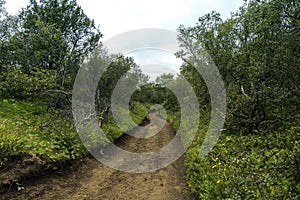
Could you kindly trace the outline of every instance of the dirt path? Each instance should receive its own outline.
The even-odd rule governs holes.
[[[114,199],[119,200],[135,199],[140,200],[144,199],[163,200],[169,200],[192,199],[186,184],[185,172],[183,164],[183,156],[175,162],[162,169],[152,172],[137,174],[123,172],[105,166],[95,159],[87,159],[80,166],[72,167],[68,170],[37,178],[24,186],[25,189],[20,192],[10,192],[3,195],[1,199],[66,199],[74,200],[81,199]],[[147,127],[148,131],[144,134],[149,134],[150,129],[155,129],[155,124],[165,123],[162,130],[154,136],[147,139],[140,139],[127,135],[116,141],[116,145],[126,150],[134,152],[148,152],[162,147],[171,141],[174,136],[174,131],[169,123],[167,123],[155,113],[151,115],[152,121]],[[136,134],[142,134],[138,132]]]

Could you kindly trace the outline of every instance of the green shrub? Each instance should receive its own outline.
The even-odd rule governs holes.
[[[223,133],[217,144],[209,154],[203,158],[199,158],[198,155],[201,143],[201,136],[188,151],[186,157],[186,162],[188,178],[188,183],[193,192],[201,199],[299,199],[300,195],[300,183],[296,181],[296,177],[297,168],[295,160],[295,156],[300,153],[300,127],[294,127],[287,131],[280,131],[265,135],[266,136],[256,135],[238,136],[235,134]]]
[[[63,117],[60,110],[50,110],[47,113],[47,106],[43,103],[35,102],[35,103],[11,99],[4,99],[0,98],[0,162],[0,166],[4,164],[8,157],[15,155],[27,153],[34,153],[38,155],[43,156],[54,162],[78,158],[87,154],[87,151],[77,133],[71,119],[67,117]],[[106,119],[102,127],[108,139],[112,141],[121,136],[123,132],[113,120],[112,115],[111,117]],[[149,105],[137,103],[134,103],[134,108],[135,112],[129,113],[133,119],[137,124],[141,123],[147,114]],[[96,142],[100,135],[96,132],[92,134]],[[88,138],[92,140],[93,138]]]
[[[76,158],[86,154],[86,151],[81,142],[73,126],[72,122],[67,120],[60,115],[60,111],[51,110],[47,113],[47,106],[39,102],[32,103],[11,99],[0,99],[0,153],[1,151],[0,160],[0,166],[6,161],[9,156],[21,154],[32,153],[48,158],[52,161],[58,161]]]
[[[0,73],[0,94],[1,96],[17,98],[18,99],[26,99],[36,97],[40,98],[42,93],[46,92],[48,90],[55,90],[58,86],[58,78],[56,70],[49,70],[34,68],[29,75],[23,72],[20,66],[1,66],[2,70]]]

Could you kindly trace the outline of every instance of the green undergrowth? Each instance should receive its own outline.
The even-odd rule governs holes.
[[[103,128],[104,132],[107,133],[106,135],[110,141],[113,141],[118,138],[125,132],[129,131],[142,122],[148,114],[150,106],[149,104],[144,104],[136,102],[135,102],[133,107],[132,110],[128,111],[128,109],[125,109],[121,110],[120,115],[118,116],[121,121],[121,127],[123,128],[120,128],[111,113],[106,118],[102,128]]]
[[[51,162],[59,162],[79,158],[87,154],[87,150],[83,145],[73,125],[72,119],[64,116],[62,111],[51,109],[47,111],[47,105],[39,102],[29,102],[12,99],[6,99],[0,98],[0,167],[6,163],[10,157],[14,157],[18,155],[29,154],[34,154],[44,158]],[[119,137],[123,132],[112,119],[106,119],[103,126],[103,129],[108,139],[113,140]],[[135,103],[134,112],[130,114],[133,119],[136,123],[140,123],[148,113],[148,107],[141,104]]]
[[[192,144],[186,153],[185,160],[186,170],[188,178],[188,184],[194,194],[200,199],[300,199],[300,173],[299,169],[300,157],[300,126],[294,126],[270,133],[260,133],[243,135],[229,131],[223,131],[217,143],[209,154],[203,158],[199,158],[199,151],[209,123],[209,119],[200,120],[200,124],[198,132]],[[171,120],[177,127],[179,122],[175,114]]]
[[[33,103],[11,99],[0,99],[0,150],[1,154],[0,161],[0,166],[4,164],[9,157],[24,154],[35,154],[48,159],[53,162],[71,159],[74,159],[86,153],[85,148],[83,147],[71,121],[63,116],[60,111],[52,110],[47,111],[47,105],[37,102]]]
[[[146,103],[141,103],[135,102],[133,108],[133,109],[130,113],[130,115],[132,119],[135,123],[135,124],[139,124],[143,121],[145,117],[147,117],[149,110],[151,105]]]

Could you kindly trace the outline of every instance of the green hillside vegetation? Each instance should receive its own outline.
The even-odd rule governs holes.
[[[210,118],[209,114],[205,114],[196,139],[187,153],[186,163],[189,185],[200,199],[300,199],[300,176],[299,172],[300,164],[300,120],[299,110],[300,100],[299,96],[300,92],[299,45],[300,5],[298,1],[278,0],[271,1],[255,1],[242,7],[237,12],[233,13],[231,18],[223,21],[218,13],[213,12],[200,17],[194,27],[188,27],[180,26],[179,33],[186,50],[177,55],[184,58],[186,52],[190,51],[189,46],[193,46],[192,41],[200,42],[213,59],[221,74],[226,87],[227,107],[225,130],[209,155],[203,158],[198,157],[200,147]],[[204,82],[192,66],[193,62],[192,58],[185,58],[186,64],[181,67],[181,74],[192,83],[204,110],[209,111],[210,104],[209,95]]]
[[[15,99],[6,99],[0,98],[0,130],[1,134],[0,143],[0,150],[1,154],[0,161],[0,167],[4,165],[9,158],[15,156],[20,155],[33,154],[47,159],[49,163],[62,162],[69,160],[81,158],[87,155],[87,151],[83,145],[70,118],[64,117],[59,110],[52,109],[47,112],[47,105],[42,102],[34,102],[22,101]],[[104,122],[103,127],[104,132],[107,133],[107,137],[112,141],[122,135],[122,131],[115,122],[111,121],[107,122]],[[148,108],[137,102],[136,108],[139,111],[135,113],[131,113],[132,118],[137,124],[141,123],[147,114]]]
[[[0,0],[0,163],[0,171],[20,158],[34,155],[46,162],[46,167],[56,170],[63,163],[73,160],[77,161],[90,155],[82,143],[76,131],[72,114],[72,90],[80,66],[85,70],[93,70],[93,66],[108,67],[100,78],[95,93],[95,113],[91,113],[95,117],[103,119],[102,127],[108,139],[113,142],[125,132],[134,128],[125,117],[125,130],[120,129],[114,119],[110,105],[113,90],[121,77],[127,72],[126,78],[132,83],[146,83],[138,87],[131,97],[128,108],[121,111],[122,116],[129,113],[136,125],[143,122],[152,108],[168,119],[177,131],[182,121],[180,105],[175,95],[166,87],[167,83],[180,89],[180,81],[184,78],[191,84],[198,99],[200,113],[199,126],[195,139],[184,156],[188,185],[197,199],[300,199],[300,64],[300,2],[295,0],[254,0],[249,4],[245,4],[228,19],[222,20],[220,14],[214,11],[200,17],[193,27],[178,26],[178,40],[183,50],[175,55],[183,60],[179,75],[164,74],[157,78],[155,82],[150,82],[148,76],[144,75],[134,59],[123,55],[108,55],[101,42],[102,35],[97,25],[85,13],[75,0],[53,0],[47,1],[31,0],[28,6],[15,16],[8,15],[5,10],[5,0]],[[225,118],[225,126],[220,132],[220,137],[213,149],[207,156],[200,158],[199,153],[210,122],[212,101],[205,81],[194,67],[198,57],[203,56],[203,49],[209,54],[221,74],[225,86],[227,112],[222,114]],[[191,131],[185,130],[182,140],[185,144],[185,137],[190,137]],[[188,122],[193,123],[198,120],[189,115]],[[9,187],[20,180],[10,180]],[[83,86],[83,96],[88,89]],[[91,116],[87,121],[93,121]],[[4,175],[0,173],[0,180]]]
[[[12,99],[2,99],[0,105],[1,109],[0,113],[1,121],[0,129],[1,131],[1,139],[0,148],[2,153],[1,156],[1,165],[3,165],[9,156],[15,156],[19,154],[36,154],[45,157],[54,162],[69,159],[74,159],[81,156],[86,153],[84,148],[77,134],[70,121],[60,116],[58,111],[52,110],[48,113],[46,104],[35,102],[28,102]]]

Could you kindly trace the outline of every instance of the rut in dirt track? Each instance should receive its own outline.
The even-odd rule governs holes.
[[[95,159],[86,159],[83,164],[62,173],[57,173],[38,178],[24,185],[25,189],[20,192],[10,192],[4,195],[2,199],[68,199],[72,200],[76,199],[117,199],[136,199],[171,200],[192,199],[186,184],[186,177],[183,162],[183,157],[180,158],[168,166],[153,172],[141,173],[128,173],[110,168],[102,164]],[[158,124],[164,124],[163,128],[155,135],[147,139],[143,139],[125,135],[116,141],[116,145],[125,150],[133,152],[150,152],[163,147],[171,141],[175,137],[175,132],[171,125],[156,113],[150,113],[151,122],[145,128],[147,130],[141,133],[139,129],[133,130],[133,134],[149,134],[156,130]]]

